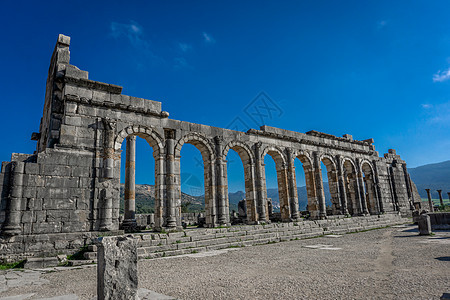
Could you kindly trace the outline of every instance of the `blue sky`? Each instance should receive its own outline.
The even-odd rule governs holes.
[[[46,75],[50,58],[58,33],[71,36],[71,63],[90,72],[90,79],[121,85],[125,94],[161,101],[171,118],[222,127],[239,126],[258,128],[262,120],[253,120],[245,109],[263,91],[280,110],[263,120],[267,125],[303,132],[315,130],[340,136],[349,132],[356,139],[374,138],[376,147],[381,155],[393,147],[411,167],[450,159],[450,5],[447,1],[136,1],[128,3],[116,1],[29,2],[4,0],[0,14],[1,47],[0,52],[2,103],[0,122],[4,129],[0,157],[3,162],[9,160],[12,152],[32,153],[36,143],[29,140],[31,133],[38,130],[43,108]],[[137,180],[142,183],[154,180],[149,172],[153,167],[149,148],[139,142],[138,161]],[[187,148],[183,150],[182,171],[202,177],[201,168],[195,161],[201,156],[196,150]],[[239,157],[230,157],[230,190],[242,189]],[[267,174],[269,186],[275,187],[274,169]]]

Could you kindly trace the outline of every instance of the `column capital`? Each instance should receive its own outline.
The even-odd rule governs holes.
[[[131,142],[137,141],[136,140],[136,135],[130,135],[125,138],[130,141]]]

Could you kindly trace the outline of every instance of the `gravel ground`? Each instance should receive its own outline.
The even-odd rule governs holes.
[[[433,299],[438,299],[445,292],[450,292],[450,231],[438,232],[432,237],[418,236],[415,227],[401,228],[397,227],[345,235],[338,237],[325,237],[234,249],[217,252],[222,254],[208,256],[200,255],[144,260],[139,261],[139,287],[181,299]],[[42,284],[10,288],[8,291],[0,293],[0,297],[22,294],[35,293],[33,299],[59,295],[76,294],[82,299],[92,299],[96,292],[96,267],[77,269],[41,274]]]

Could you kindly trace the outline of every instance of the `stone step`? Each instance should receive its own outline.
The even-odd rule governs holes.
[[[89,264],[93,264],[97,263],[97,259],[93,259],[91,260],[68,260],[67,262],[68,266],[79,266]]]
[[[296,223],[275,223],[264,225],[249,225],[235,226],[227,228],[215,228],[189,229],[182,232],[166,233],[148,233],[134,234],[135,237],[139,239],[138,246],[138,258],[153,258],[186,254],[235,247],[241,247],[316,237],[326,234],[342,234],[379,228],[389,225],[400,224],[405,223],[405,219],[394,217],[371,216],[369,217],[337,218],[330,220],[303,221]],[[90,260],[79,261],[84,264],[89,263],[96,258],[96,252],[86,252],[85,257]]]

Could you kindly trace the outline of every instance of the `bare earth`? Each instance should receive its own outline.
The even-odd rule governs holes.
[[[450,292],[450,231],[441,231],[430,237],[419,236],[415,227],[392,227],[367,232],[331,237],[324,237],[266,245],[224,250],[178,257],[165,258],[139,261],[139,287],[147,289],[179,299],[438,299],[444,293]],[[0,297],[28,294],[27,300],[66,295],[65,299],[92,299],[96,294],[96,267],[81,268],[47,273],[33,271],[0,271]]]

